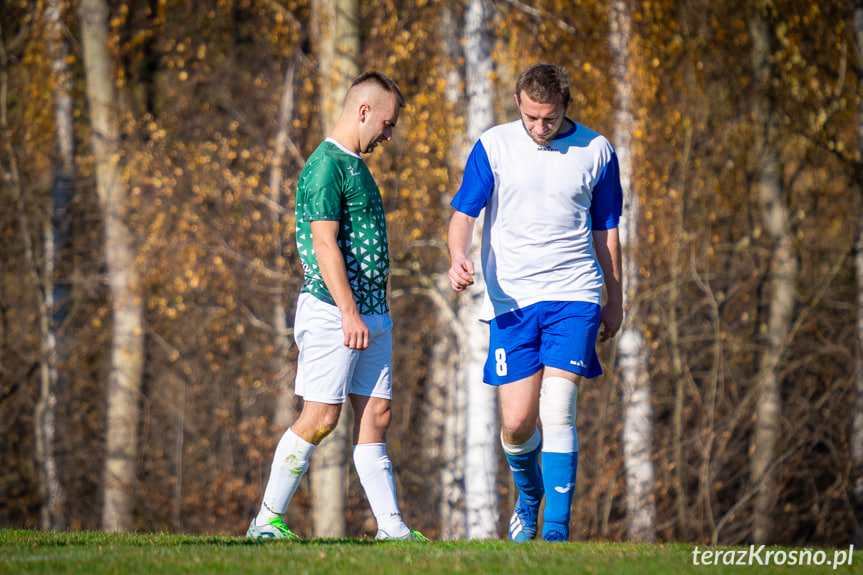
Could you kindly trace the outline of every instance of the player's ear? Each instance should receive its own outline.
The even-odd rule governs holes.
[[[368,117],[370,113],[370,104],[364,103],[359,106],[358,111],[358,117],[361,122],[365,122]]]

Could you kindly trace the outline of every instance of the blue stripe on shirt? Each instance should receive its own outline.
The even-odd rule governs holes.
[[[477,217],[486,205],[494,187],[494,175],[485,150],[481,141],[477,141],[471,152],[466,164],[461,186],[451,203],[456,210],[472,217]],[[622,190],[620,184],[618,159],[616,153],[612,153],[610,161],[606,164],[594,188],[590,211],[591,215],[592,229],[597,230],[613,229],[618,226],[622,208]]]
[[[494,187],[494,175],[486,152],[481,141],[477,141],[472,150],[466,164],[461,186],[450,204],[457,210],[472,217],[477,217],[486,205]]]
[[[616,153],[612,153],[611,159],[605,166],[593,189],[590,211],[592,230],[603,230],[612,229],[618,226],[622,208],[622,190],[620,184],[618,159]]]

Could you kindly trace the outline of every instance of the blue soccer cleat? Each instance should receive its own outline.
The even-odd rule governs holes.
[[[519,543],[523,543],[535,539],[537,532],[537,520],[539,508],[539,501],[534,505],[526,504],[519,494],[519,498],[515,506],[509,527],[509,534],[512,541]]]
[[[549,529],[547,524],[544,530],[543,535],[544,540],[551,542],[566,542],[569,540],[568,529],[560,527],[556,527]]]

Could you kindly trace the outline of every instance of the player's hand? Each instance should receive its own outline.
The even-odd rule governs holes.
[[[599,341],[604,342],[614,337],[621,327],[623,316],[622,306],[618,304],[607,303],[601,310]]]
[[[350,349],[362,351],[368,348],[369,344],[369,329],[359,313],[342,314],[342,328],[345,336],[344,345]]]
[[[463,291],[468,287],[474,284],[475,269],[472,261],[462,257],[458,259],[454,259],[449,270],[448,274],[452,290],[459,292]]]

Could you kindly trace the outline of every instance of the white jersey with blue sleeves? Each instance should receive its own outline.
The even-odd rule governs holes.
[[[617,157],[609,141],[601,135],[577,123],[544,147],[530,138],[520,119],[488,129],[474,147],[467,162],[462,184],[451,204],[458,211],[477,218],[485,207],[482,247],[482,269],[495,316],[543,301],[579,301],[601,304],[603,273],[595,257],[592,231],[617,228],[622,207],[622,198]]]

